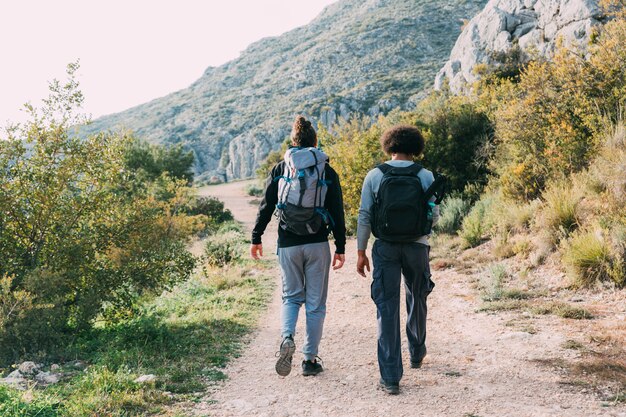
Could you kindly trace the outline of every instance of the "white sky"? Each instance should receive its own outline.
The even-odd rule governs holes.
[[[0,128],[8,121],[18,122],[24,119],[22,104],[29,102],[36,104],[47,95],[47,82],[54,78],[63,79],[67,63],[80,59],[79,81],[86,98],[84,110],[94,117],[119,111],[186,87],[199,78],[208,66],[217,66],[237,57],[249,44],[266,36],[275,36],[309,22],[326,6],[336,0],[131,0],[0,0]]]

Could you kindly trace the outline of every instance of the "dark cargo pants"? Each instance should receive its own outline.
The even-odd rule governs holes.
[[[388,382],[399,382],[403,375],[401,351],[400,312],[400,291],[401,275],[403,275],[406,295],[407,321],[406,330],[411,361],[418,362],[426,355],[425,341],[426,337],[427,296],[435,286],[430,278],[429,257],[429,246],[418,243],[394,243],[376,240],[372,248],[373,271],[373,280],[371,286],[371,296],[377,307],[378,335],[378,360],[381,377]]]

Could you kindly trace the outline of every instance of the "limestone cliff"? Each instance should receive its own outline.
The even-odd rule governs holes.
[[[506,52],[516,44],[523,50],[533,50],[541,55],[549,57],[554,51],[558,39],[562,38],[566,44],[585,47],[594,26],[602,23],[604,19],[597,0],[490,0],[483,10],[467,24],[452,50],[449,60],[438,73],[435,82],[435,88],[440,89],[447,80],[452,92],[460,93],[478,79],[473,69],[479,64],[496,65],[493,52]]]

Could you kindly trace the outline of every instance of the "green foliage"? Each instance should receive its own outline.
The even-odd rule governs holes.
[[[223,202],[214,197],[196,197],[189,207],[185,210],[189,215],[196,216],[203,216],[204,218],[205,226],[204,231],[210,233],[216,231],[224,223],[233,221],[233,216],[230,210],[225,209]]]
[[[563,182],[556,182],[546,189],[542,196],[544,200],[542,211],[542,219],[540,224],[544,227],[553,238],[555,243],[566,237],[581,224],[578,208],[582,197],[577,189],[574,188],[571,183]]]
[[[466,247],[473,247],[482,243],[485,236],[492,226],[486,215],[490,209],[493,201],[493,197],[488,195],[477,202],[463,219],[462,226],[459,234],[463,240]]]
[[[262,197],[264,193],[264,191],[263,187],[258,185],[259,184],[249,184],[246,188],[246,194],[250,196],[257,197]]]
[[[226,271],[222,269],[209,269],[142,305],[141,314],[114,324],[93,328],[80,334],[67,350],[66,357],[79,357],[91,364],[85,372],[76,373],[71,379],[52,386],[21,392],[0,385],[0,415],[8,417],[36,416],[65,417],[169,415],[170,407],[176,402],[194,401],[204,395],[206,383],[225,379],[223,369],[230,359],[238,355],[242,347],[240,340],[253,326],[271,294],[270,277],[263,275],[251,276],[243,267],[234,267]],[[142,384],[133,381],[142,374],[154,374],[157,378],[154,383]]]
[[[166,173],[171,177],[176,179],[185,180],[188,184],[192,184],[194,175],[192,169],[194,162],[194,155],[192,151],[185,152],[182,145],[176,145],[168,148],[161,146],[149,144],[146,142],[134,139],[124,152],[124,162],[126,167],[132,171],[141,173],[149,180],[154,180]]]
[[[562,247],[562,259],[576,285],[586,287],[591,286],[599,281],[611,281],[620,286],[624,285],[625,281],[625,272],[623,268],[623,257],[613,255],[611,248],[601,230],[586,230],[575,233]]]
[[[210,237],[206,240],[205,249],[205,259],[208,264],[215,267],[223,267],[241,259],[242,255],[242,245],[246,243],[245,236],[239,231],[229,231]]]
[[[73,112],[82,104],[82,95],[74,78],[77,65],[69,65],[68,71],[69,80],[63,84],[57,81],[51,83],[49,97],[41,110],[28,106],[30,122],[10,128],[8,139],[0,141],[0,274],[3,280],[2,304],[14,304],[22,300],[20,312],[4,317],[0,333],[0,361],[13,360],[27,353],[44,352],[64,337],[89,325],[99,313],[131,311],[136,300],[141,296],[155,294],[187,278],[193,269],[195,260],[185,247],[186,239],[197,228],[197,220],[181,212],[189,203],[191,193],[184,183],[163,174],[153,183],[125,168],[125,152],[130,142],[127,137],[103,134],[82,139],[72,136],[71,127],[84,120]]]
[[[318,127],[318,136],[325,145],[325,151],[329,156],[331,164],[340,178],[343,195],[344,206],[346,217],[346,225],[349,232],[355,233],[360,202],[361,188],[367,172],[387,159],[381,149],[379,139],[381,134],[390,123],[390,119],[381,117],[375,125],[368,117],[353,118],[350,122],[343,121],[336,125],[329,131],[322,126]]]
[[[449,234],[453,234],[457,232],[461,226],[464,216],[468,213],[470,206],[468,202],[459,197],[451,197],[444,200],[440,207],[440,218],[434,229],[438,232]]]
[[[588,59],[565,48],[560,48],[552,62],[530,62],[521,75],[518,83],[503,81],[493,85],[486,83],[480,88],[483,107],[489,108],[496,125],[497,149],[491,166],[498,176],[498,181],[506,195],[515,199],[531,200],[538,197],[547,184],[587,167],[598,151],[601,133],[605,130],[608,122],[616,123],[626,103],[626,66],[622,65],[626,60],[626,20],[616,19],[603,26],[590,47]]]
[[[462,191],[467,184],[484,184],[488,173],[487,166],[488,149],[493,133],[493,127],[486,114],[480,111],[466,97],[450,97],[444,93],[434,92],[418,106],[416,117],[424,125],[423,130],[426,142],[424,154],[425,166],[429,169],[444,174],[448,178],[451,189],[457,191]]]
[[[32,391],[23,392],[9,388],[0,384],[0,415],[7,417],[57,417],[62,415],[58,409],[58,399],[48,395],[39,395],[34,400],[26,398],[26,393],[32,393]]]

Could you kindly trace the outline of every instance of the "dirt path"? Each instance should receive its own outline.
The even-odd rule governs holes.
[[[280,285],[276,287],[275,295],[243,355],[232,362],[226,370],[229,378],[223,385],[213,390],[194,409],[194,415],[229,416],[560,416],[626,416],[626,406],[603,407],[597,397],[576,386],[563,384],[562,376],[549,367],[540,365],[541,360],[559,358],[568,359],[580,354],[576,351],[563,349],[562,345],[576,329],[570,328],[560,318],[543,318],[534,325],[537,333],[533,334],[504,325],[512,318],[505,313],[496,315],[476,312],[478,301],[467,277],[452,270],[434,272],[435,289],[429,298],[428,343],[429,354],[420,370],[409,369],[406,345],[404,351],[405,372],[399,396],[390,396],[377,389],[378,373],[376,358],[376,311],[369,295],[370,278],[364,279],[355,274],[356,242],[348,241],[347,262],[343,269],[331,273],[327,318],[320,352],[326,371],[315,377],[303,377],[300,373],[301,354],[295,354],[293,372],[284,379],[274,372],[275,354],[279,343]],[[246,182],[202,189],[202,193],[220,197],[236,217],[250,227],[255,218],[256,206],[250,205],[243,192]],[[272,221],[264,240],[266,258],[275,258],[275,225]],[[296,337],[296,347],[302,346],[304,315],[302,310]]]

